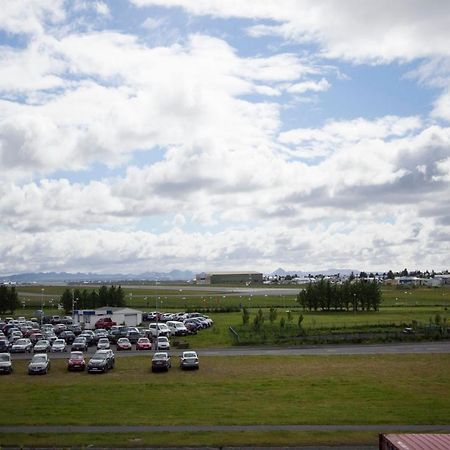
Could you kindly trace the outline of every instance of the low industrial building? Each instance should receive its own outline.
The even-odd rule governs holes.
[[[263,281],[263,274],[259,272],[204,272],[196,275],[196,284],[244,284],[248,285],[253,284],[261,284]]]
[[[87,329],[92,329],[95,327],[95,323],[101,318],[106,317],[110,318],[119,325],[132,326],[139,326],[142,322],[142,312],[131,308],[123,307],[109,307],[108,306],[92,310],[75,310],[73,316],[74,323],[82,325]]]

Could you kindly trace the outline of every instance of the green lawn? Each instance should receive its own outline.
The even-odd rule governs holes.
[[[308,357],[201,357],[201,369],[197,372],[182,372],[175,366],[168,374],[151,374],[149,356],[118,358],[115,370],[105,375],[89,375],[85,373],[66,373],[64,360],[54,360],[50,375],[31,377],[26,375],[26,361],[15,361],[15,374],[0,378],[2,403],[9,406],[0,410],[0,422],[4,425],[85,424],[172,425],[195,424],[243,425],[248,424],[448,424],[450,416],[450,393],[448,389],[448,375],[450,368],[450,354],[430,355],[336,356]]]
[[[44,433],[22,434],[0,434],[0,446],[63,447],[71,448],[76,447],[140,447],[165,447],[169,445],[178,447],[209,446],[219,447],[239,445],[243,447],[258,446],[268,446],[279,447],[284,446],[343,445],[371,445],[376,446],[378,441],[378,434],[373,432],[310,432],[274,431],[270,432],[177,432],[127,433],[77,434],[48,434]]]

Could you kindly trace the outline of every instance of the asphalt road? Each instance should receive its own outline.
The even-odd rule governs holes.
[[[442,341],[440,342],[400,343],[386,344],[375,344],[361,345],[357,344],[347,345],[310,346],[294,347],[236,347],[195,349],[200,356],[262,356],[266,355],[277,356],[325,355],[362,355],[385,354],[407,354],[450,353],[450,341]],[[115,351],[115,357],[129,357],[139,355],[151,354],[151,351],[136,351]],[[67,359],[69,351],[65,353],[51,353],[51,359]],[[27,359],[31,358],[33,354],[12,354],[12,358],[16,360]],[[172,356],[177,356],[181,354],[183,350],[175,349],[170,351]],[[91,347],[87,353],[87,357],[95,352],[95,348]],[[111,347],[115,350],[115,346]]]

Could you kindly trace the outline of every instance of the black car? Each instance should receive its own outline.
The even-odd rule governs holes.
[[[171,361],[170,356],[168,353],[164,352],[157,352],[159,353],[155,353],[152,359],[152,366],[151,368],[152,372],[161,371],[168,371],[171,366]]]
[[[77,336],[82,333],[82,329],[80,325],[78,324],[72,324],[67,326],[68,331],[71,331]]]
[[[77,336],[79,337],[76,337],[72,344],[71,349],[73,351],[87,351],[88,349],[88,345],[85,337],[81,336]]]
[[[0,353],[7,352],[9,351],[10,345],[9,341],[6,339],[0,339]]]
[[[88,363],[87,368],[88,373],[106,373],[109,369],[113,369],[114,365],[114,355],[112,351],[108,350],[99,350],[92,356]]]
[[[64,331],[59,334],[59,338],[65,340],[67,344],[72,344],[76,337],[75,334],[71,331],[65,330],[67,331]]]

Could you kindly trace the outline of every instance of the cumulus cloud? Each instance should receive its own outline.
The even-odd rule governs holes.
[[[130,0],[137,6],[157,5],[167,7],[182,7],[191,14],[227,18],[247,18],[261,21],[270,20],[276,24],[257,24],[249,28],[249,32],[252,36],[277,35],[289,40],[317,42],[321,47],[323,55],[332,58],[342,58],[354,61],[386,62],[397,59],[404,60],[449,54],[450,31],[448,25],[450,18],[450,4],[444,0],[436,0],[425,3],[421,0],[392,2],[388,0],[373,2],[361,2],[357,0],[349,0],[342,2],[327,0],[319,2],[312,0],[276,0],[239,2],[216,0]]]

